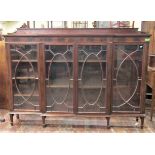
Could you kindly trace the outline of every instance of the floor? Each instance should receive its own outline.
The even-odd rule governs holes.
[[[106,133],[155,133],[155,116],[153,117],[153,121],[150,121],[150,113],[147,109],[146,114],[146,116],[143,129],[140,129],[140,120],[138,124],[136,121],[136,118],[132,117],[126,117],[120,118],[122,117],[112,118],[110,119],[111,128],[109,129],[106,128],[106,119],[80,119],[76,118],[76,119],[55,118],[47,117],[46,119],[47,127],[45,128],[42,127],[42,122],[40,117],[35,115],[20,115],[20,120],[18,120],[14,115],[14,126],[11,126],[10,124],[8,111],[6,110],[0,110],[0,117],[4,117],[6,121],[2,123],[0,121],[0,132],[4,132],[33,133],[40,132],[38,133],[47,132],[67,132],[72,133],[70,132],[77,133],[88,133],[92,132],[99,133],[97,132]]]

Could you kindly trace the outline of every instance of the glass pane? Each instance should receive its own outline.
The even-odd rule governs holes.
[[[16,79],[18,80],[13,80],[13,86],[14,102],[14,108],[19,109],[23,108],[26,109],[30,109],[39,110],[39,98],[38,85],[37,80],[31,79]]]
[[[34,60],[32,59],[36,60],[37,58],[36,45],[10,45],[11,55],[12,60],[18,60],[22,59],[20,60],[25,61]]]
[[[140,100],[139,95],[140,91],[141,75],[142,61],[141,63],[142,58],[142,54],[143,46],[141,45],[118,45],[120,46],[115,46],[114,57],[114,70],[113,89],[113,111],[138,111],[139,109],[139,104]]]
[[[105,110],[105,103],[104,101],[105,97],[106,77],[106,46],[96,45],[84,45],[78,47],[78,60],[79,64],[78,69],[79,83],[78,81],[79,86],[78,106],[78,111],[81,112],[104,112]]]
[[[73,84],[72,77],[73,79],[73,61],[72,57],[73,53],[73,47],[69,45],[70,46],[62,45],[46,45],[45,48],[46,68],[46,91],[47,107],[47,111],[71,111],[72,113],[72,106],[73,102],[72,98]]]
[[[20,62],[12,62],[12,77],[33,77],[35,77],[33,78],[38,77],[38,73],[37,69],[38,71],[38,66],[36,62],[35,63],[33,62],[26,62],[28,61],[23,62],[19,61]]]

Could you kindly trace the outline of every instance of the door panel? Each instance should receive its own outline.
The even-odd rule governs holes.
[[[115,111],[139,111],[140,109],[140,93],[141,79],[142,61],[143,49],[143,45],[136,45],[124,44],[122,45],[115,45],[113,53],[114,58],[114,62],[113,71],[114,71],[113,78],[113,101],[112,110]]]
[[[47,104],[46,109],[47,111],[58,112],[72,112],[73,110],[73,46],[69,45],[45,45],[45,49],[46,77],[46,100]]]
[[[12,77],[13,101],[13,108],[16,109],[36,110],[39,110],[39,98],[38,79],[38,49],[37,45],[27,44],[10,44],[9,47],[11,59],[11,68],[12,74],[11,72]]]

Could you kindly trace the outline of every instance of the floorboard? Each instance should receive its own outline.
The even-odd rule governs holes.
[[[46,119],[47,127],[45,128],[42,127],[42,121],[40,116],[34,115],[20,115],[20,120],[18,120],[14,115],[14,126],[11,126],[10,124],[8,111],[6,110],[0,110],[0,117],[4,117],[6,121],[4,123],[0,123],[0,132],[10,132],[29,133],[56,132],[67,132],[72,133],[70,132],[77,133],[85,133],[89,132],[100,133],[154,133],[155,131],[155,116],[153,117],[153,121],[150,121],[150,113],[147,109],[146,114],[146,116],[143,129],[140,129],[140,119],[138,123],[136,123],[136,118],[132,117],[122,117],[124,118],[118,117],[114,117],[110,119],[111,128],[109,129],[106,128],[106,123],[107,123],[105,118],[103,119],[101,118],[97,119],[93,118],[89,119],[73,118],[74,119],[68,118],[70,119],[62,118],[57,118],[47,117]]]

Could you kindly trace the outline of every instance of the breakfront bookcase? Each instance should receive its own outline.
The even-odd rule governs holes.
[[[47,126],[45,120],[47,116],[56,117],[95,117],[106,118],[108,129],[110,126],[110,118],[118,116],[122,118],[127,116],[141,119],[141,128],[143,128],[145,113],[145,80],[147,63],[148,49],[148,40],[149,35],[132,28],[83,29],[36,29],[20,28],[14,33],[9,34],[5,36],[8,65],[9,71],[8,80],[8,84],[10,87],[8,93],[10,100],[9,106],[10,108],[10,117],[11,125],[13,125],[13,116],[16,115],[18,119],[20,114],[33,114],[40,115],[42,118],[43,127]]]

